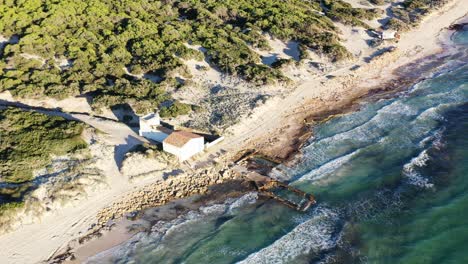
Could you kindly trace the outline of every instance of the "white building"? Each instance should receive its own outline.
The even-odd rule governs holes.
[[[140,116],[139,125],[140,123],[139,135],[152,140],[159,142],[163,142],[172,132],[173,131],[169,129],[162,126],[161,126],[160,122],[160,118],[158,114],[156,113],[152,113],[141,117]]]
[[[380,38],[384,40],[394,39],[399,37],[399,36],[396,31],[392,30],[386,30],[381,32],[380,33]]]
[[[163,150],[177,156],[180,161],[183,161],[188,159],[194,155],[204,150],[204,137],[185,131],[175,131],[166,138],[164,139],[163,144]]]

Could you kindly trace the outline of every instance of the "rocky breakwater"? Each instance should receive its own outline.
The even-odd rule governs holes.
[[[187,173],[148,185],[130,194],[123,199],[114,203],[110,206],[102,209],[97,216],[97,227],[100,228],[107,226],[110,220],[121,218],[126,214],[138,211],[146,208],[163,205],[173,200],[200,194],[207,194],[210,186],[222,184],[239,178],[227,165],[220,168],[213,168],[196,171],[192,173]]]

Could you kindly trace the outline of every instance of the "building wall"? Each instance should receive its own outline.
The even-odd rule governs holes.
[[[211,142],[205,144],[205,148],[207,149],[219,143],[224,140],[224,137],[222,136],[217,139]]]
[[[159,125],[150,123],[140,121],[140,126],[139,130],[142,131],[152,131],[155,129],[153,128],[158,126]]]
[[[139,130],[140,136],[144,136],[141,134],[146,131],[151,131],[151,127],[148,123],[144,122],[143,123],[140,119],[140,126]]]
[[[150,119],[151,120],[147,120],[144,118],[151,115],[155,115],[153,114],[149,114],[149,115],[142,117],[140,117],[139,124],[140,126],[139,133],[142,137],[144,132],[149,132],[154,131],[153,127],[156,127],[160,125],[160,121],[159,116],[156,116]]]
[[[196,139],[192,139],[188,142],[182,147],[180,148],[163,142],[163,150],[169,153],[176,155],[180,161],[183,161],[188,159],[194,155],[198,153],[203,151],[204,147],[204,139],[202,138],[194,138]]]
[[[396,34],[396,32],[394,31],[384,31],[382,34],[381,38],[385,40],[392,39],[394,39]]]

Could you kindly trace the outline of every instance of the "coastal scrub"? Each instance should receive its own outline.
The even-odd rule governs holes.
[[[52,155],[64,155],[87,147],[87,143],[80,136],[84,128],[84,124],[74,121],[70,121],[60,117],[49,116],[34,112],[24,111],[12,108],[8,108],[0,111],[0,181],[15,183],[19,183],[28,181],[32,179],[34,170],[41,168],[50,163]]]
[[[176,79],[187,71],[183,60],[192,59],[201,60],[205,59],[222,73],[238,77],[259,85],[286,80],[280,71],[260,64],[260,57],[252,48],[269,49],[264,32],[284,41],[298,41],[303,58],[309,49],[326,56],[335,61],[349,58],[350,54],[340,43],[338,32],[331,19],[348,22],[354,25],[363,26],[361,19],[368,19],[373,12],[351,7],[343,2],[336,3],[327,1],[325,7],[318,1],[289,0],[285,1],[261,0],[218,1],[196,0],[136,1],[97,0],[85,1],[53,1],[49,0],[15,1],[0,0],[0,35],[19,41],[9,41],[0,52],[2,60],[0,64],[0,92],[8,90],[16,97],[37,97],[46,96],[62,99],[70,96],[85,95],[89,97],[95,109],[127,103],[142,112],[150,109],[161,108],[164,101],[171,100],[170,89]],[[198,51],[187,45],[202,47]]]

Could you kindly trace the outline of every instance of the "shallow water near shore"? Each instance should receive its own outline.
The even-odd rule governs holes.
[[[468,239],[468,140],[466,134],[468,130],[468,31],[455,34],[453,39],[459,50],[456,56],[444,57],[444,64],[437,69],[432,76],[392,98],[364,104],[359,111],[335,118],[315,127],[314,134],[293,167],[280,166],[281,170],[294,186],[317,196],[318,205],[305,213],[299,213],[271,200],[259,199],[255,193],[249,193],[237,199],[229,199],[223,203],[205,206],[198,211],[192,211],[173,220],[157,222],[150,232],[140,233],[121,245],[89,259],[89,263],[352,263],[468,263],[468,251],[464,250]]]

